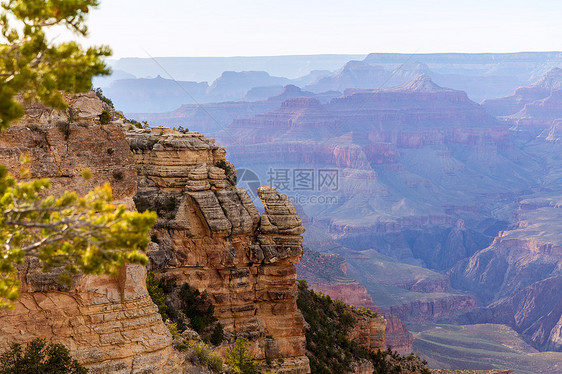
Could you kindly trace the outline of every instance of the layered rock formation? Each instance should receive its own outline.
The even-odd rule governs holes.
[[[355,341],[370,351],[375,352],[385,349],[385,338],[386,320],[381,316],[370,316],[358,313],[354,315],[356,322],[349,336],[349,339]]]
[[[511,95],[505,97],[494,99],[489,99],[481,102],[485,109],[493,116],[510,116],[524,109],[525,105],[547,98],[553,91],[562,89],[562,69],[558,68],[554,68],[546,73],[537,81],[531,85],[517,88]]]
[[[329,76],[320,78],[319,80],[305,87],[308,90],[316,92],[322,92],[331,90],[340,91],[351,88],[375,89],[383,85],[389,77],[390,73],[386,71],[380,66],[374,66],[361,61],[350,61],[334,74]]]
[[[198,133],[181,134],[165,129],[154,128],[150,130],[131,131],[127,135],[138,166],[139,176],[138,191],[135,201],[139,209],[151,208],[159,212],[159,220],[155,229],[158,240],[149,254],[152,269],[159,278],[172,280],[179,285],[186,283],[206,293],[214,306],[214,314],[227,330],[239,336],[246,336],[252,343],[251,352],[257,360],[282,359],[283,364],[275,370],[279,373],[309,373],[308,360],[304,354],[305,341],[302,317],[296,307],[296,272],[294,264],[302,257],[302,223],[293,206],[284,195],[271,188],[262,187],[257,191],[265,210],[261,217],[245,189],[232,186],[229,179],[234,168],[225,160],[226,150]]]
[[[146,289],[145,282],[146,272],[143,267],[130,265],[123,268],[117,278],[105,276],[76,276],[71,287],[58,284],[56,273],[43,274],[37,262],[29,260],[20,269],[22,293],[13,310],[0,310],[0,348],[4,349],[12,342],[26,343],[38,337],[66,345],[73,356],[93,373],[179,373],[181,361],[172,349],[172,339]],[[112,184],[114,198],[132,209],[137,177],[136,167],[122,128],[119,124],[100,125],[98,117],[102,110],[102,102],[92,93],[67,97],[72,113],[72,124],[68,114],[51,110],[39,105],[29,107],[26,116],[0,135],[0,162],[17,175],[19,155],[27,153],[31,160],[29,166],[32,178],[49,177],[53,186],[50,192],[56,195],[65,190],[73,190],[84,193],[94,186],[108,182]],[[89,169],[93,177],[88,181],[84,181],[80,171]]]
[[[482,104],[488,112],[494,115],[507,124],[516,128],[520,131],[528,132],[535,136],[544,131],[551,131],[555,129],[557,123],[562,117],[562,69],[558,68],[554,68],[546,73],[537,81],[531,85],[518,88],[515,92],[508,96],[496,99],[485,100]]]

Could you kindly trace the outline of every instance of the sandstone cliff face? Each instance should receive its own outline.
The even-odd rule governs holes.
[[[128,136],[138,167],[139,175],[138,191],[135,201],[139,209],[151,208],[158,211],[160,218],[155,229],[158,240],[149,254],[152,268],[159,278],[172,279],[179,285],[186,283],[207,293],[215,309],[215,315],[227,330],[252,341],[251,352],[257,360],[283,359],[283,365],[276,369],[278,373],[306,373],[310,371],[305,353],[304,321],[296,306],[296,270],[294,265],[302,255],[302,222],[286,196],[269,187],[259,188],[258,193],[265,210],[261,217],[245,189],[231,185],[225,172],[231,166],[225,160],[225,149],[197,133],[180,134],[168,129],[129,131]]]
[[[88,276],[76,277],[71,287],[59,285],[56,281],[56,274],[43,274],[36,262],[28,260],[20,269],[22,293],[13,311],[0,310],[0,349],[6,348],[10,342],[26,343],[38,337],[65,344],[76,359],[89,368],[91,373],[149,373],[178,372],[180,363],[171,346],[172,339],[146,290],[145,283],[146,270],[140,266],[125,266],[117,278]],[[68,114],[50,110],[38,105],[28,108],[25,118],[0,135],[0,161],[14,173],[19,166],[18,157],[26,151],[31,159],[30,166],[32,178],[51,177],[53,195],[68,189],[83,193],[95,186],[107,182],[112,184],[115,199],[131,207],[136,190],[136,168],[121,126],[117,124],[99,125],[97,119],[102,110],[102,104],[92,92],[68,97],[74,123],[69,124]],[[89,168],[93,177],[87,182],[83,181],[80,172]]]

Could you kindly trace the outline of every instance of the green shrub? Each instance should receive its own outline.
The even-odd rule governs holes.
[[[137,195],[133,198],[136,208],[139,212],[143,212],[147,210],[152,210],[157,212],[158,217],[170,219],[174,218],[174,213],[179,206],[180,200],[175,196],[163,196],[159,198],[155,198]]]
[[[223,365],[223,361],[221,357],[217,355],[212,353],[209,357],[208,362],[208,366],[212,371],[217,373],[222,372]]]
[[[148,292],[153,302],[157,305],[159,313],[161,314],[163,320],[165,321],[169,319],[168,313],[168,308],[166,304],[166,297],[163,289],[160,285],[159,281],[152,272],[148,272],[146,282]]]
[[[150,127],[147,121],[144,121],[140,122],[134,119],[128,119],[127,121],[139,129],[146,129],[150,128]]]
[[[107,110],[103,110],[99,117],[100,119],[100,123],[103,124],[107,124],[112,120],[112,116],[110,112]]]
[[[257,364],[252,361],[252,357],[249,353],[248,349],[250,344],[246,339],[242,337],[238,337],[235,342],[233,349],[227,349],[226,356],[226,360],[228,364],[232,367],[235,373],[244,374],[258,374],[259,372],[257,366]]]
[[[209,361],[209,358],[211,354],[211,352],[208,346],[203,342],[197,342],[190,344],[190,345],[193,355],[197,358],[200,363],[205,364]]]
[[[82,366],[70,356],[67,348],[61,344],[51,344],[47,345],[45,339],[35,339],[26,346],[25,351],[20,344],[14,343],[10,344],[10,349],[0,355],[0,374],[10,374],[14,373],[23,374],[37,374],[41,373],[48,374],[83,374],[89,372],[86,368]]]
[[[215,163],[215,166],[220,168],[224,170],[227,178],[232,185],[236,185],[237,182],[236,171],[232,166],[232,165],[224,160],[220,160]]]
[[[205,328],[215,322],[216,318],[213,316],[214,308],[212,304],[208,301],[206,292],[200,293],[200,291],[192,287],[188,284],[184,284],[181,289],[179,295],[182,302],[182,312],[190,319],[192,328],[199,333],[202,333]]]
[[[214,354],[204,342],[192,342],[189,344],[192,353],[200,364],[206,365],[212,371],[217,373],[222,371],[223,361],[221,357],[216,354]]]
[[[214,308],[208,299],[206,292],[201,293],[196,289],[192,288],[189,284],[183,284],[179,289],[173,281],[161,281],[156,278],[152,272],[148,272],[146,282],[148,292],[154,302],[157,306],[163,320],[175,324],[175,328],[180,335],[187,328],[186,324],[185,317],[189,318],[192,328],[204,337],[202,338],[218,346],[224,339],[224,330],[221,324],[217,323],[212,332],[205,331],[207,327],[214,323],[218,320],[213,316]],[[177,309],[172,305],[176,305]]]
[[[224,330],[222,325],[219,321],[219,323],[217,323],[210,337],[210,341],[214,346],[218,345],[222,343],[224,339]]]
[[[166,326],[170,332],[173,338],[175,339],[180,337],[180,333],[178,331],[177,327],[177,323],[174,323],[169,320],[166,320],[165,323]]]

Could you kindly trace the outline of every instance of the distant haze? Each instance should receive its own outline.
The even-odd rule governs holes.
[[[365,0],[334,1],[328,0],[286,0],[282,1],[220,0],[199,1],[167,0],[157,2],[142,0],[102,0],[100,8],[92,12],[88,22],[91,32],[88,44],[108,44],[114,49],[115,57],[182,56],[263,56],[297,54],[366,54],[372,52],[491,52],[550,51],[562,49],[562,3],[558,0],[544,0],[533,2],[522,0],[475,0],[471,1],[451,0],[399,0],[387,1]]]

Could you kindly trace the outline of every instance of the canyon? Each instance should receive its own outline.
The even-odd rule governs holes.
[[[352,279],[364,287],[381,312],[391,314],[409,324],[444,322],[471,323],[496,322],[510,325],[535,347],[544,350],[558,350],[558,329],[560,314],[557,303],[529,299],[534,291],[539,299],[548,298],[542,287],[556,283],[560,260],[556,242],[541,244],[517,244],[502,237],[518,226],[533,225],[519,216],[534,208],[531,202],[518,209],[524,200],[554,199],[559,174],[556,127],[551,123],[558,113],[546,105],[544,112],[553,115],[545,120],[529,106],[538,99],[551,104],[556,97],[559,71],[554,68],[532,86],[539,94],[519,100],[519,105],[527,108],[525,123],[537,123],[538,130],[513,132],[506,123],[515,117],[490,115],[492,103],[476,104],[464,92],[440,87],[425,74],[399,86],[375,90],[346,90],[343,96],[323,103],[313,98],[291,98],[282,103],[278,109],[246,119],[236,119],[216,136],[230,151],[230,159],[259,176],[260,182],[281,186],[308,218],[304,244],[312,249],[340,255],[346,262],[348,280],[336,277],[329,286],[309,274],[303,276],[324,292],[357,305],[365,304],[364,292],[348,281]],[[339,181],[336,189],[313,187],[309,192],[295,188],[295,170],[309,170],[311,175],[325,169],[337,170]],[[332,203],[310,203],[310,196],[333,196]],[[540,230],[527,230],[521,235],[534,243]],[[274,172],[288,170],[287,179],[278,181]],[[548,226],[547,233],[556,232],[555,226]],[[519,88],[514,95],[527,91]],[[548,134],[533,138],[548,130]]]
[[[2,140],[1,161],[15,171],[23,143],[34,160],[47,159],[47,166],[33,161],[32,175],[52,177],[56,191],[74,183],[84,191],[103,181],[113,181],[116,200],[139,210],[152,209],[160,213],[149,252],[151,270],[159,280],[191,285],[206,291],[225,330],[251,339],[251,354],[263,363],[271,357],[282,361],[276,372],[305,373],[308,369],[303,331],[305,324],[296,307],[296,278],[304,278],[311,288],[359,308],[368,308],[386,318],[361,321],[353,336],[367,345],[382,347],[381,330],[385,329],[385,345],[404,353],[424,347],[433,353],[441,327],[455,325],[464,332],[488,323],[498,333],[509,326],[525,343],[549,357],[562,351],[560,290],[562,258],[560,233],[560,126],[561,122],[559,54],[530,54],[453,56],[418,55],[404,63],[402,54],[373,54],[361,61],[349,61],[340,70],[315,72],[299,81],[251,72],[224,75],[214,86],[217,96],[211,97],[208,84],[183,87],[189,91],[200,90],[211,102],[202,105],[181,103],[179,85],[159,77],[146,84],[176,85],[174,99],[165,113],[130,113],[126,116],[164,126],[183,126],[213,135],[218,142],[192,131],[177,132],[166,127],[139,130],[118,120],[99,131],[94,116],[100,108],[91,95],[79,97],[85,125],[72,125],[68,140],[57,126],[62,114],[36,107]],[[92,368],[110,363],[121,367],[149,368],[153,365],[179,365],[166,330],[137,280],[145,277],[143,268],[129,266],[118,281],[80,278],[71,289],[58,289],[50,275],[42,276],[26,262],[22,314],[31,304],[41,294],[63,305],[78,303],[81,314],[95,302],[86,295],[109,294],[101,303],[121,312],[140,309],[138,324],[157,331],[143,347],[134,346],[102,359],[84,359]],[[9,333],[25,343],[33,334],[20,325]],[[81,182],[79,170],[91,168],[95,181]],[[89,131],[95,142],[102,138],[102,147],[80,140]],[[73,352],[80,352],[80,344],[70,337],[65,340]],[[240,87],[238,77],[254,82]],[[68,294],[76,301],[53,299]],[[138,359],[149,351],[150,363]],[[434,356],[434,363],[452,362]],[[237,165],[238,187],[234,184]]]
[[[442,68],[432,55],[418,55],[400,67],[398,55],[371,55],[363,61],[351,61],[331,75],[321,76],[301,90],[289,85],[283,95],[275,95],[265,100],[211,104],[214,113],[228,113],[218,126],[197,122],[179,110],[173,115],[186,126],[207,127],[229,151],[229,160],[255,177],[254,185],[272,185],[288,195],[303,218],[305,247],[310,247],[297,271],[315,289],[359,307],[365,306],[387,317],[387,344],[403,352],[411,350],[413,337],[404,327],[438,323],[501,323],[511,327],[538,350],[559,350],[560,311],[554,293],[559,281],[560,256],[555,234],[558,216],[544,211],[555,211],[559,175],[559,104],[560,70],[530,54],[525,56],[536,63],[531,71],[521,65],[507,73],[493,67],[486,55],[478,56],[472,66]],[[321,185],[320,172],[331,172],[337,183]],[[150,120],[171,122],[171,114],[153,114]],[[465,75],[489,70],[495,73],[470,79]],[[322,92],[344,92],[331,98]],[[301,265],[322,269],[313,273]],[[316,251],[325,252],[327,257],[310,254]],[[514,56],[502,56],[516,65]],[[480,105],[471,98],[486,98]],[[306,179],[296,179],[304,170]],[[252,196],[260,210],[259,200]]]

